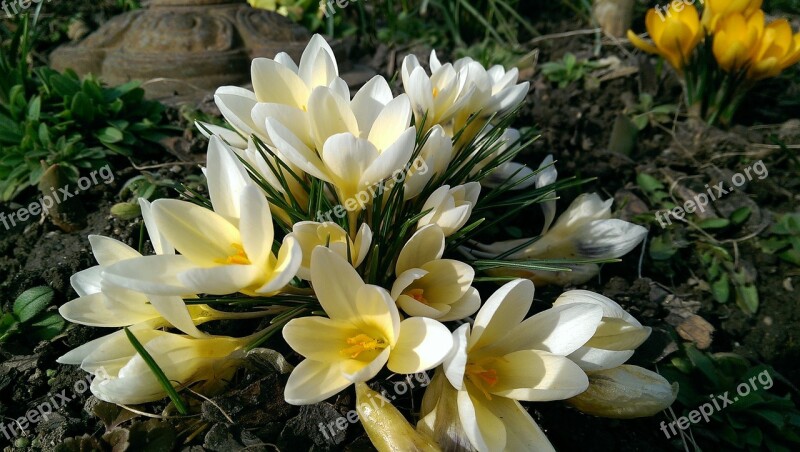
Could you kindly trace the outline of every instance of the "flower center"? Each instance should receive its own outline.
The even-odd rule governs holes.
[[[432,93],[433,97],[436,98],[437,98],[440,92],[439,88],[438,87],[434,87]]]
[[[428,301],[424,296],[424,290],[419,288],[409,290],[406,294],[415,300],[426,305],[429,304]]]
[[[355,360],[361,353],[381,349],[385,349],[388,345],[383,339],[375,339],[365,334],[358,334],[358,335],[351,337],[346,340],[348,347],[341,350],[341,353]]]
[[[494,386],[495,386],[498,381],[497,373],[495,369],[487,368],[480,364],[468,363],[466,366],[466,377],[485,395],[487,399],[492,400],[488,390]]]
[[[217,259],[216,262],[221,264],[244,265],[248,265],[252,264],[244,250],[242,245],[238,244],[232,244],[232,246],[236,251],[236,253],[230,256],[225,259]]]

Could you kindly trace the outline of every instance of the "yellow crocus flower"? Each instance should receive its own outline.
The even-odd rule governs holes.
[[[800,60],[800,33],[793,34],[789,22],[785,19],[780,19],[770,23],[766,26],[753,54],[748,72],[748,78],[756,80],[777,76],[782,71]]]
[[[719,20],[725,16],[731,14],[740,14],[746,18],[748,18],[752,15],[760,10],[763,0],[706,0],[704,7],[702,18],[702,22],[706,29],[711,30],[715,29]]]
[[[755,52],[764,31],[764,12],[759,10],[748,18],[740,13],[734,13],[727,15],[716,22],[716,26],[713,36],[712,51],[719,66],[726,71],[733,71],[738,70],[750,64],[751,58]]]
[[[646,28],[653,42],[652,44],[645,41],[629,30],[627,36],[631,43],[645,52],[661,55],[675,69],[680,72],[698,43],[702,40],[704,33],[697,10],[693,5],[687,4],[680,11],[674,10],[665,16],[657,13],[655,9],[648,10],[645,20]]]

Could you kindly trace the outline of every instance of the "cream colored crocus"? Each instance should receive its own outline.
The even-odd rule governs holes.
[[[652,416],[666,409],[676,400],[678,393],[678,383],[671,384],[662,376],[654,372],[637,366],[627,365],[623,365],[613,368],[589,373],[589,388],[584,392],[566,401],[579,410],[592,415],[612,418],[627,419]]]
[[[298,66],[285,52],[278,53],[274,59],[264,58],[257,58],[252,62],[251,73],[253,91],[242,88],[229,86],[220,87],[215,94],[216,104],[227,121],[240,133],[246,137],[254,135],[265,141],[269,142],[264,120],[268,116],[280,116],[297,131],[305,131],[309,125],[306,113],[310,94],[318,86],[329,87],[344,96],[349,97],[349,89],[344,81],[338,77],[338,66],[334,53],[323,37],[317,34],[312,37],[302,55]]]
[[[369,252],[372,241],[372,232],[369,226],[365,223],[360,226],[354,239],[351,239],[347,232],[334,222],[321,222],[303,221],[293,225],[292,233],[288,235],[298,242],[302,251],[303,259],[297,276],[307,281],[311,279],[311,258],[313,250],[318,246],[327,247],[349,262],[355,269],[363,262]]]
[[[282,155],[310,175],[333,185],[342,204],[350,200],[360,199],[359,195],[371,197],[370,187],[404,169],[409,162],[415,147],[416,131],[410,124],[411,108],[407,95],[402,95],[381,106],[379,102],[367,103],[362,107],[328,88],[318,87],[313,91],[309,100],[308,113],[310,117],[310,143],[304,142],[283,117],[267,117],[266,124],[270,138]],[[358,212],[351,212],[353,221]],[[360,202],[356,204],[363,208],[366,204]]]
[[[189,202],[171,199],[162,199],[152,203],[153,217],[160,231],[181,254],[172,256],[150,256],[118,262],[104,271],[104,277],[113,283],[128,289],[154,295],[184,295],[188,293],[227,294],[239,292],[250,294],[270,294],[278,291],[288,284],[296,274],[302,261],[302,252],[297,241],[291,238],[284,239],[276,257],[273,253],[274,231],[270,209],[263,193],[252,183],[244,168],[229,148],[212,136],[208,154],[208,185],[213,211]]]
[[[317,246],[312,253],[311,270],[311,282],[318,300],[328,317],[307,317],[291,320],[283,329],[283,336],[289,346],[306,358],[291,373],[285,389],[284,397],[287,402],[295,405],[315,403],[331,397],[354,383],[370,380],[385,366],[394,373],[408,374],[428,370],[440,364],[452,348],[452,337],[448,329],[435,320],[417,317],[400,321],[399,313],[388,292],[380,287],[365,284],[349,263],[332,250]]]
[[[522,103],[531,87],[529,82],[518,83],[519,73],[517,67],[507,70],[502,66],[496,65],[487,70],[479,63],[467,57],[459,60],[454,64],[460,75],[466,79],[466,85],[469,90],[468,100],[455,116],[453,126],[454,134],[460,134],[456,148],[461,149],[478,135],[492,117],[499,117],[512,111]]]
[[[508,260],[565,259],[608,259],[621,257],[641,243],[648,231],[641,226],[621,220],[611,218],[611,199],[604,201],[596,194],[583,194],[576,199],[548,231],[526,247],[507,256]],[[572,272],[556,272],[513,269],[495,269],[491,273],[528,278],[537,284],[583,284],[599,272],[599,266],[595,264],[579,264],[571,266]],[[474,256],[485,258],[494,257],[519,247],[533,239],[522,239],[479,246],[479,250],[473,252]]]
[[[469,183],[453,187],[446,185],[440,187],[431,194],[422,207],[421,212],[428,212],[419,220],[417,228],[420,229],[431,224],[439,226],[447,237],[458,231],[467,223],[478,200],[480,193],[480,184],[476,182]]]
[[[454,332],[454,350],[443,364],[445,376],[456,392],[459,423],[472,446],[479,451],[552,450],[552,446],[518,401],[549,401],[570,398],[586,390],[588,386],[588,379],[584,371],[567,357],[587,341],[594,333],[602,318],[602,308],[589,304],[575,304],[552,308],[524,320],[532,304],[534,292],[534,285],[528,280],[515,280],[503,286],[488,299],[475,317],[474,325],[464,324]],[[432,425],[436,425],[436,419],[429,419]]]
[[[453,150],[452,141],[441,126],[435,125],[430,129],[430,133],[417,158],[413,161],[405,175],[402,179],[404,184],[404,200],[413,199],[420,195],[428,184],[433,178],[442,176],[447,169],[453,157]],[[385,185],[387,194],[390,190],[396,179],[392,178]]]
[[[435,125],[449,126],[456,115],[470,99],[471,92],[475,87],[466,87],[467,77],[457,72],[451,63],[440,64],[434,49],[430,55],[431,75],[429,76],[414,55],[407,55],[402,63],[401,73],[404,90],[409,96],[411,101],[417,126],[421,131],[425,132]]]
[[[649,336],[652,328],[644,326],[614,301],[602,295],[587,290],[573,290],[564,293],[554,302],[553,306],[563,306],[577,303],[597,305],[603,309],[603,318],[592,338],[568,357],[586,371],[595,371],[615,368],[626,362],[633,354],[636,348],[642,344]]]
[[[190,335],[197,337],[206,336],[196,328],[196,318],[203,309],[200,305],[190,310],[180,296],[149,296],[139,292],[128,290],[114,284],[104,277],[104,272],[111,266],[123,261],[129,261],[143,258],[140,253],[122,242],[111,238],[90,234],[89,239],[93,254],[98,264],[73,275],[69,281],[79,297],[66,303],[59,308],[59,313],[69,321],[90,326],[109,327],[127,326],[151,321],[160,326],[173,326]],[[154,223],[150,202],[140,198],[139,202],[144,222],[152,245],[157,255],[164,256],[174,256],[174,248]],[[217,313],[209,308],[208,313]]]
[[[400,252],[396,265],[396,279],[391,289],[391,296],[407,315],[433,318],[443,322],[462,319],[476,312],[480,306],[480,297],[478,292],[472,285],[475,273],[474,269],[465,263],[455,260],[442,258],[445,248],[445,236],[441,228],[436,225],[428,225],[417,231],[409,240]]]
[[[204,388],[203,393],[210,394],[223,387],[241,363],[244,356],[244,348],[253,338],[208,337],[196,338],[150,329],[131,329],[134,335],[156,362],[174,387],[180,389],[202,381]],[[91,391],[97,398],[111,403],[128,404],[138,404],[160,400],[166,397],[167,393],[145,361],[134,348],[124,331],[118,331],[108,340],[100,344],[83,358],[80,365],[82,369],[96,375],[90,386]]]

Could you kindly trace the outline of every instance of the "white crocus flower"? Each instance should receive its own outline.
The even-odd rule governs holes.
[[[306,358],[293,371],[287,383],[284,396],[287,402],[295,405],[316,403],[332,396],[354,383],[370,380],[386,365],[392,372],[407,374],[428,370],[440,364],[452,348],[452,337],[447,328],[435,320],[419,317],[407,319],[401,322],[398,310],[387,291],[379,287],[365,284],[351,265],[332,250],[318,246],[312,253],[311,281],[319,302],[329,317],[307,317],[291,320],[283,329],[283,337],[293,349]]]
[[[459,74],[450,63],[442,65],[438,62],[434,49],[430,58],[432,74],[429,76],[421,66],[416,56],[412,55],[405,56],[402,66],[401,73],[404,90],[409,95],[418,127],[424,132],[428,130],[435,125],[448,125],[453,118],[470,99],[470,91],[465,87],[467,78],[463,74]]]
[[[215,94],[216,104],[225,118],[238,132],[247,137],[254,135],[269,143],[264,121],[265,117],[276,116],[284,118],[291,127],[301,132],[308,127],[306,113],[310,93],[316,86],[326,86],[349,98],[349,89],[344,81],[338,78],[338,67],[333,51],[322,36],[314,35],[302,54],[299,66],[284,52],[279,53],[274,59],[257,58],[252,61],[251,74],[254,91],[237,87],[225,86],[218,89]]]
[[[603,310],[603,319],[591,339],[568,357],[586,371],[596,371],[618,367],[627,361],[633,354],[636,348],[642,344],[649,336],[652,328],[644,326],[614,301],[602,295],[584,290],[573,290],[564,293],[554,302],[553,306],[559,306],[577,303],[586,303],[600,306]]]
[[[145,322],[154,322],[161,326],[173,326],[190,335],[197,337],[206,336],[195,327],[198,322],[195,317],[202,315],[201,312],[212,315],[218,312],[199,306],[189,309],[180,296],[150,296],[120,287],[103,277],[105,270],[116,263],[143,258],[140,253],[122,242],[106,237],[90,234],[89,239],[93,253],[98,265],[74,274],[69,281],[80,297],[66,303],[59,308],[59,313],[69,321],[90,326],[107,327],[127,326]],[[150,203],[143,199],[139,199],[144,222],[152,244],[157,255],[168,256],[174,255],[174,249],[155,224],[152,215]]]
[[[444,185],[433,192],[426,201],[421,210],[423,212],[430,211],[418,221],[418,229],[431,224],[435,224],[442,228],[446,237],[452,235],[464,226],[469,219],[480,194],[480,185],[477,181],[451,188],[449,185]]]
[[[208,337],[204,338],[194,338],[151,329],[142,328],[131,331],[157,363],[174,387],[180,389],[198,382],[205,382],[205,393],[214,392],[208,389],[219,388],[230,378],[244,357],[244,348],[253,338]],[[91,391],[97,398],[111,403],[128,404],[137,404],[155,401],[165,398],[167,394],[153,372],[133,347],[124,331],[118,331],[85,356],[81,362],[82,369],[95,375],[90,387]]]
[[[443,322],[462,319],[476,312],[480,306],[480,297],[478,291],[471,286],[475,273],[473,268],[462,262],[450,259],[441,259],[445,248],[445,237],[442,229],[435,225],[429,225],[416,232],[409,240],[400,252],[396,266],[397,278],[392,287],[391,294],[399,307],[409,315],[433,318]]]
[[[621,220],[611,218],[611,199],[604,202],[596,193],[580,195],[548,231],[530,245],[508,256],[508,260],[554,259],[608,259],[621,257],[641,243],[647,233],[647,228]],[[529,278],[537,284],[582,284],[599,272],[599,266],[595,264],[581,264],[572,266],[572,272],[552,272],[511,269],[502,269],[492,270],[492,274],[501,274]],[[472,253],[478,257],[493,257],[518,247],[530,239],[522,239],[495,243],[490,245],[479,245],[480,250]]]
[[[296,274],[302,259],[300,247],[295,239],[285,238],[276,258],[272,251],[274,232],[270,209],[262,192],[254,185],[233,152],[216,137],[212,137],[208,154],[208,185],[213,211],[189,202],[164,198],[153,203],[153,216],[160,230],[182,255],[172,256],[151,256],[119,262],[105,270],[104,277],[115,284],[144,293],[167,295],[183,295],[189,293],[228,294],[238,292],[249,294],[267,294],[276,292],[288,284]]]
[[[518,401],[548,401],[565,399],[579,394],[588,388],[588,379],[584,371],[567,357],[585,343],[596,330],[602,316],[602,308],[589,304],[574,304],[552,308],[522,321],[532,305],[535,286],[528,280],[515,280],[503,286],[488,299],[476,316],[473,327],[468,324],[459,327],[454,333],[454,350],[444,363],[444,371],[448,381],[457,391],[457,402],[459,421],[472,446],[479,451],[552,450],[551,444]]]
[[[409,200],[419,196],[433,177],[441,177],[447,169],[452,159],[452,141],[445,133],[441,126],[435,125],[432,129],[416,160],[412,163],[404,180],[404,199]],[[386,184],[386,193],[390,192],[394,181],[390,178],[390,183]]]
[[[402,171],[411,158],[415,146],[416,130],[410,125],[411,109],[407,95],[402,95],[383,105],[378,102],[366,102],[362,108],[353,100],[352,104],[344,97],[325,87],[316,87],[309,98],[308,113],[310,117],[310,143],[306,143],[285,123],[283,118],[267,117],[266,123],[269,136],[276,147],[285,157],[310,175],[333,184],[342,203],[354,198],[378,182],[388,178],[397,171]],[[365,91],[367,99],[381,98],[381,84],[377,83]]]
[[[372,232],[367,224],[362,224],[357,233],[354,240],[350,238],[347,232],[334,222],[320,222],[305,221],[294,224],[293,232],[288,235],[298,242],[302,251],[303,259],[297,276],[305,280],[310,280],[311,276],[310,272],[312,251],[318,246],[328,247],[342,257],[350,262],[354,268],[358,267],[366,257],[372,241]]]

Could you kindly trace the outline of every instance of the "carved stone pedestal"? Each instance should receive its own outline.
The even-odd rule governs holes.
[[[132,80],[142,80],[149,97],[165,99],[200,99],[221,85],[242,85],[250,81],[250,61],[256,57],[274,57],[278,52],[285,51],[297,61],[309,38],[308,32],[279,14],[252,8],[243,0],[152,0],[149,8],[123,14],[112,19],[79,43],[62,46],[51,53],[51,65],[58,70],[72,68],[81,75],[91,73],[99,75],[110,84],[120,84]]]

